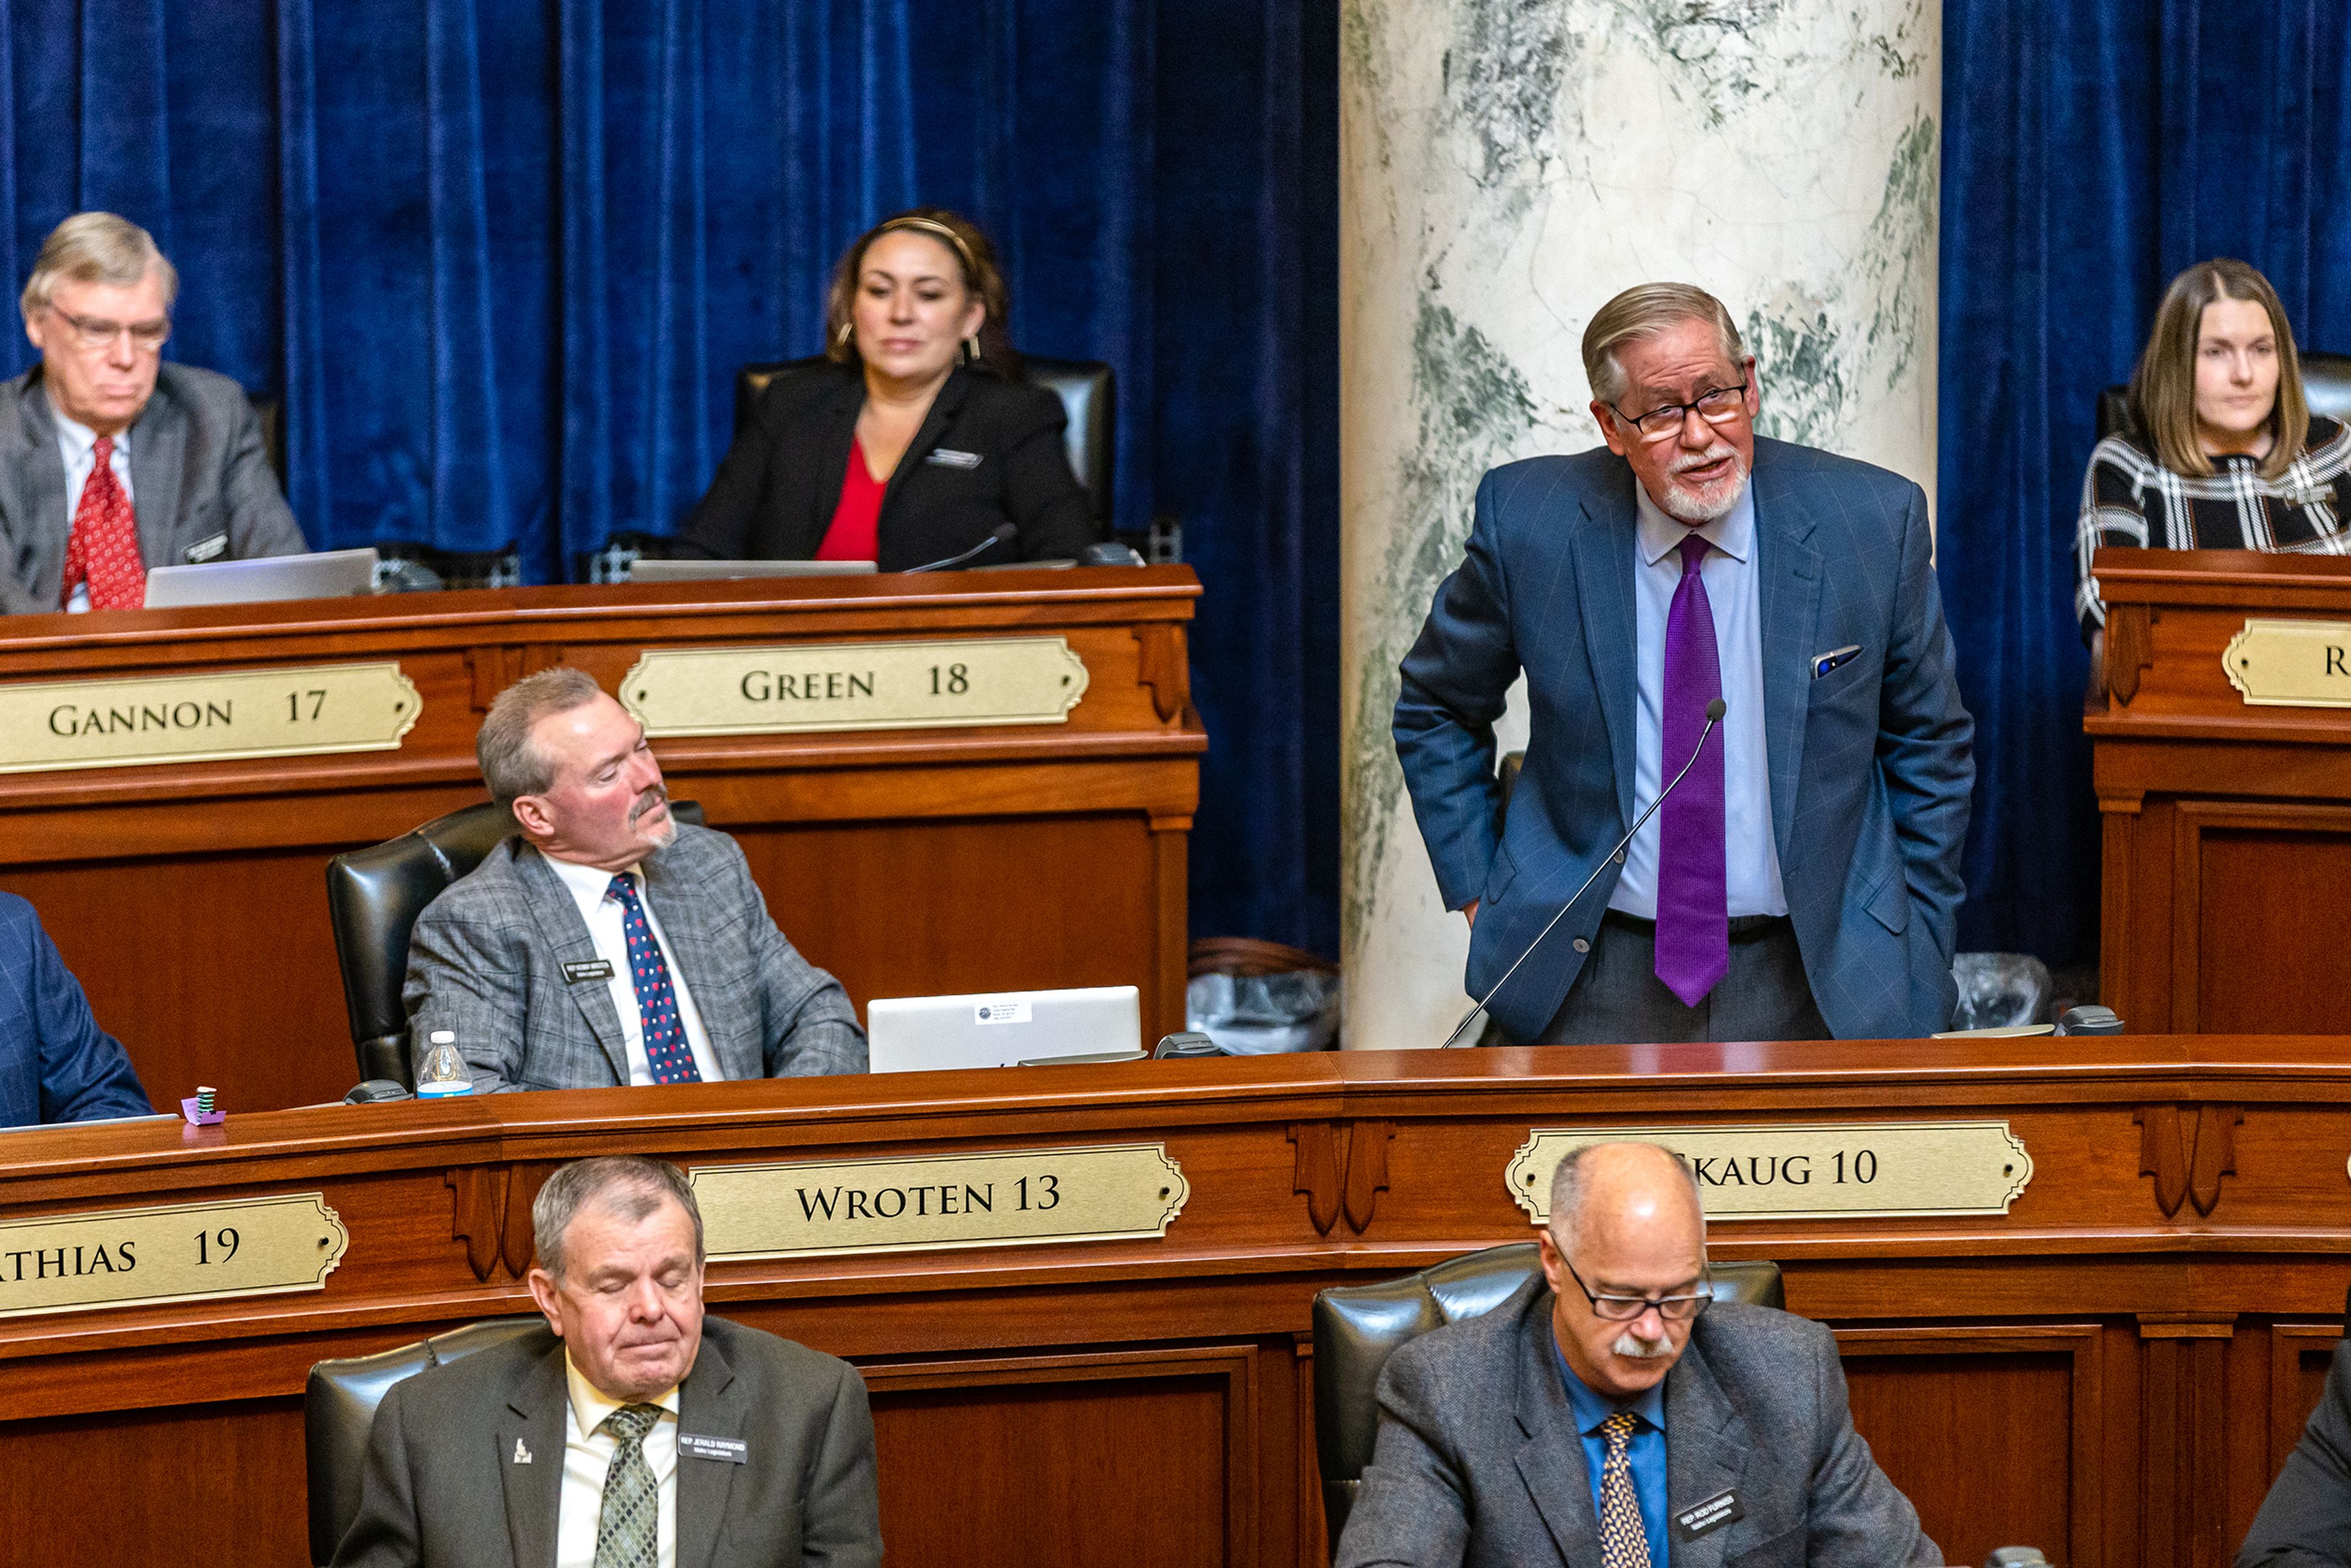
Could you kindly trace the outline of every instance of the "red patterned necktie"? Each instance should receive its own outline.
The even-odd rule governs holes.
[[[139,549],[133,506],[112,468],[113,437],[99,436],[92,450],[93,465],[79,497],[68,542],[60,601],[61,607],[70,601],[74,588],[87,580],[93,610],[138,609],[143,606],[145,574]]]
[[[614,874],[608,887],[608,895],[618,901],[622,909],[625,938],[632,981],[640,1009],[642,1040],[652,1078],[660,1084],[702,1082],[687,1041],[666,963],[651,930],[630,874]]]

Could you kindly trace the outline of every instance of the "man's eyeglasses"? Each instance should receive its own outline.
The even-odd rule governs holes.
[[[143,353],[157,353],[171,336],[172,323],[168,317],[127,324],[101,319],[86,318],[69,314],[52,305],[49,311],[72,329],[78,347],[93,351],[110,348],[120,335],[128,331],[134,348]]]
[[[1654,442],[1667,440],[1681,433],[1688,413],[1697,412],[1708,424],[1727,424],[1744,410],[1744,396],[1750,382],[1744,378],[1737,385],[1710,389],[1687,404],[1665,404],[1636,417],[1627,415],[1613,402],[1607,405],[1619,420],[1636,428],[1644,439]]]
[[[1676,1322],[1693,1321],[1713,1299],[1710,1288],[1693,1293],[1654,1298],[1595,1294],[1562,1254],[1562,1263],[1587,1298],[1596,1317],[1608,1322],[1629,1322],[1638,1319],[1648,1309],[1655,1308],[1663,1319]]]

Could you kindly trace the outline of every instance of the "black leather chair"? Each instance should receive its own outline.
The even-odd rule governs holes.
[[[1064,439],[1071,470],[1087,494],[1092,517],[1106,537],[1111,527],[1114,453],[1115,381],[1108,363],[1023,355],[1020,363],[1026,381],[1051,389],[1063,402],[1069,418]],[[796,361],[747,364],[738,373],[736,383],[735,430],[739,435],[772,379],[784,371],[824,362],[814,358]]]
[[[363,1462],[372,1419],[392,1385],[425,1370],[508,1342],[544,1325],[544,1318],[533,1316],[479,1321],[441,1335],[366,1357],[324,1361],[312,1366],[306,1384],[305,1417],[310,1552],[314,1564],[328,1564],[356,1516],[360,1500]]]
[[[1316,1444],[1330,1539],[1338,1542],[1373,1453],[1379,1418],[1375,1390],[1387,1358],[1400,1346],[1434,1328],[1485,1314],[1540,1273],[1538,1246],[1529,1242],[1493,1247],[1383,1283],[1325,1289],[1313,1302]],[[1710,1267],[1714,1298],[1783,1308],[1784,1291],[1778,1264],[1766,1261],[1716,1262]]]
[[[2351,355],[2310,351],[2298,356],[2307,404],[2313,413],[2351,423]],[[2098,438],[2136,431],[2129,411],[2126,384],[2105,387],[2099,396],[2096,417]]]
[[[332,857],[326,871],[331,920],[360,1080],[389,1079],[413,1088],[406,1015],[402,996],[413,924],[424,907],[450,884],[476,867],[496,844],[516,831],[510,813],[486,802],[444,815],[393,841]],[[697,802],[676,800],[670,803],[676,821],[702,826],[704,815]]]

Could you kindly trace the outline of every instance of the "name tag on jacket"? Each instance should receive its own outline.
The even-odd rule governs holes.
[[[967,470],[977,468],[983,461],[981,454],[946,448],[937,448],[929,453],[925,461],[928,464]]]
[[[210,561],[225,554],[229,545],[229,536],[225,531],[209,537],[186,548],[183,557],[187,563],[199,564]]]
[[[684,1457],[738,1464],[747,1463],[747,1447],[744,1440],[700,1435],[681,1433],[678,1439],[679,1450]]]
[[[591,981],[608,981],[613,977],[614,967],[607,960],[599,959],[586,962],[566,962],[562,967],[567,984],[577,984]]]
[[[1676,1515],[1675,1523],[1678,1538],[1687,1542],[1725,1527],[1744,1517],[1743,1505],[1734,1490],[1724,1490]]]

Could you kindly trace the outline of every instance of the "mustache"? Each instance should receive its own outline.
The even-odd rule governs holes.
[[[1699,455],[1677,459],[1668,472],[1677,476],[1729,458],[1736,463],[1737,450],[1726,443],[1721,443]]]
[[[668,799],[664,786],[657,784],[648,789],[632,807],[628,821],[632,826],[655,808],[666,805]]]
[[[1645,1340],[1628,1330],[1610,1347],[1614,1354],[1630,1359],[1643,1360],[1661,1358],[1674,1354],[1674,1345],[1669,1335],[1654,1341]]]

